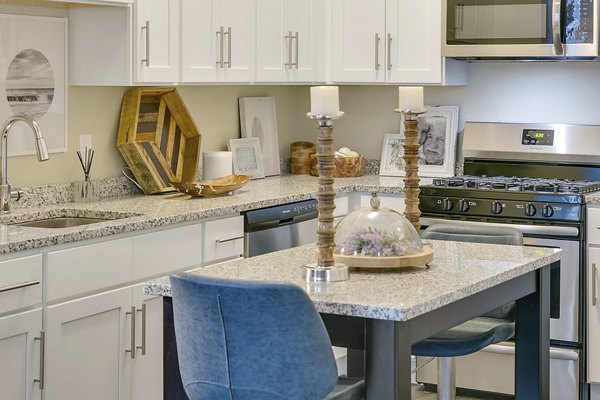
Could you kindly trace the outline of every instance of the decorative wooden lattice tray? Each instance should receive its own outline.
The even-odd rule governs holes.
[[[159,193],[175,190],[169,182],[192,182],[196,180],[201,135],[180,96],[175,88],[134,88],[127,91],[123,97],[117,143],[118,148],[145,194]]]

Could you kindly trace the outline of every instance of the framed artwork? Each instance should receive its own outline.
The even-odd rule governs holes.
[[[259,139],[263,165],[264,169],[264,174],[268,176],[280,174],[280,163],[278,141],[278,135],[276,118],[275,99],[272,97],[243,97],[239,99],[239,105],[241,132],[241,138],[250,138],[254,137]]]
[[[456,156],[456,138],[458,126],[458,114],[459,108],[455,106],[426,106],[427,111],[417,117],[417,128],[419,132],[418,140],[420,145],[419,152],[419,176],[426,177],[436,177],[453,176]],[[380,175],[389,176],[404,176],[403,144],[404,140],[404,122],[402,114],[399,134],[385,134],[380,167]]]
[[[0,124],[13,114],[26,114],[36,120],[47,143],[48,150],[52,153],[63,152],[67,150],[67,37],[67,18],[12,15],[0,14],[0,92]],[[22,155],[35,154],[33,135],[27,125],[18,123],[12,129],[8,144],[8,155]]]
[[[252,177],[252,179],[264,178],[265,176],[261,154],[261,150],[259,138],[244,138],[240,139],[229,139],[228,148],[232,153],[233,169],[233,174],[248,175]]]

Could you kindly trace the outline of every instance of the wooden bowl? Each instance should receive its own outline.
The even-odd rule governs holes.
[[[334,164],[335,168],[333,174],[334,177],[355,177],[362,176],[363,170],[364,158],[361,154],[357,157],[334,157]],[[310,157],[311,162],[310,175],[314,176],[318,176],[317,163],[317,159],[316,154],[311,154]]]
[[[194,196],[200,197],[220,195],[229,193],[242,187],[252,178],[246,175],[231,175],[229,176],[207,180],[191,182],[170,182],[172,186],[180,192]]]

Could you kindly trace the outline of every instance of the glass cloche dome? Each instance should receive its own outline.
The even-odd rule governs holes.
[[[336,227],[334,254],[342,256],[396,257],[401,256],[408,256],[423,252],[423,246],[420,238],[415,228],[405,217],[397,212],[387,208],[379,208],[380,203],[377,193],[373,193],[370,203],[371,207],[361,208],[350,213],[341,220]]]

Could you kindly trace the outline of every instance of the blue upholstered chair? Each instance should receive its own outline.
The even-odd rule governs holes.
[[[184,388],[190,400],[208,399],[213,400],[229,399],[246,400],[311,400],[320,399],[357,400],[364,398],[364,380],[339,380],[330,341],[325,326],[308,295],[300,287],[291,284],[219,279],[182,273],[171,275],[175,331],[180,369]]]
[[[412,350],[412,355],[431,357],[438,357],[438,400],[449,400],[455,398],[455,362],[454,357],[470,354],[480,350],[489,345],[507,340],[514,335],[515,303],[512,302],[493,311],[442,332],[413,345]],[[520,231],[510,227],[437,224],[429,227],[421,233],[421,239],[446,240],[513,245],[523,245],[523,237]]]

